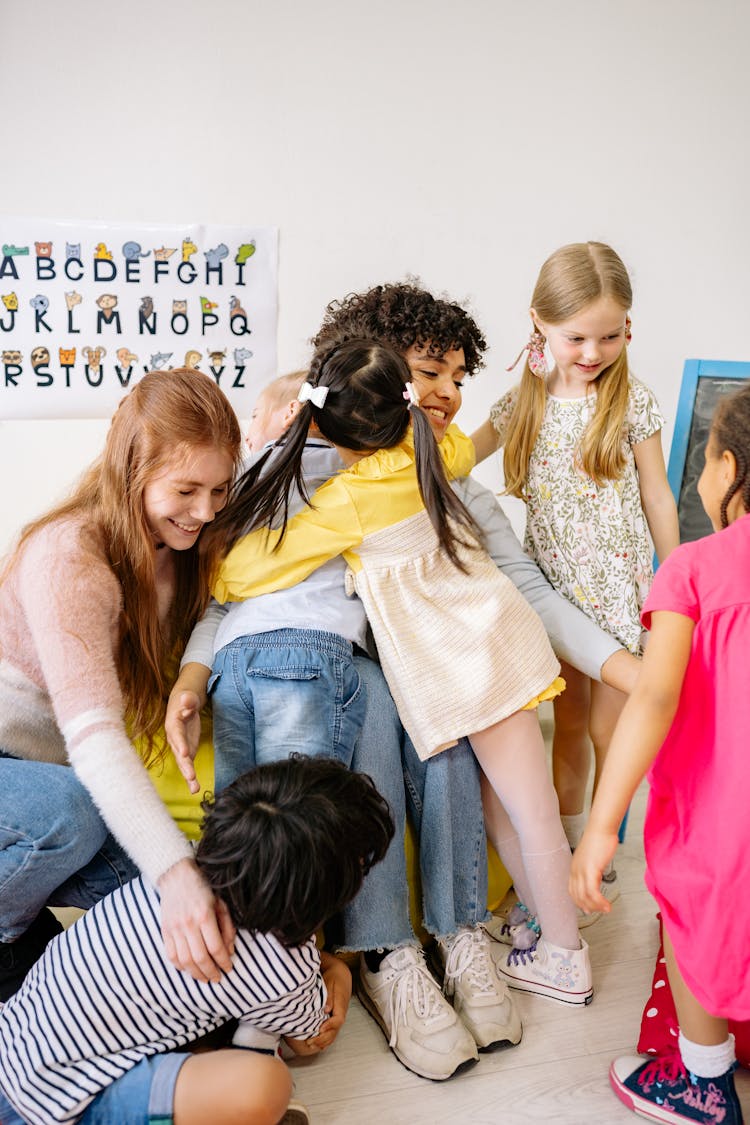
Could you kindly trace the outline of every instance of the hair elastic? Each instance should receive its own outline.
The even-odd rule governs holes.
[[[297,398],[297,402],[304,403],[309,401],[318,408],[322,409],[327,398],[330,388],[326,385],[314,386],[305,380],[301,386]]]
[[[524,352],[528,351],[528,362],[531,372],[540,379],[545,379],[549,373],[546,361],[545,350],[546,339],[540,331],[536,328],[531,332],[528,343],[521,350],[515,360],[506,370],[510,372],[516,367]]]
[[[403,394],[404,399],[408,401],[408,409],[419,405],[420,399],[416,389],[412,382],[406,382]]]

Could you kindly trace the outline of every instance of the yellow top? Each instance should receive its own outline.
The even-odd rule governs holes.
[[[344,470],[320,487],[311,498],[314,507],[305,509],[289,521],[283,541],[277,552],[272,550],[279,536],[261,527],[240,539],[224,559],[211,592],[219,602],[238,601],[296,585],[331,558],[341,555],[356,573],[362,565],[356,550],[365,538],[411,517],[425,508],[416,481],[413,437],[411,427],[402,442],[393,448],[377,451]],[[468,475],[475,463],[474,443],[453,424],[448,429],[439,447],[448,476],[452,478]]]

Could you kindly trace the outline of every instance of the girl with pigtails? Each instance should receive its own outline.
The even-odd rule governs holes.
[[[483,550],[475,522],[450,488],[448,477],[465,476],[474,465],[474,445],[452,425],[438,447],[426,414],[420,409],[405,360],[388,345],[352,338],[317,353],[300,394],[301,407],[268,469],[262,460],[242,479],[227,510],[212,531],[228,552],[213,581],[213,594],[219,603],[240,602],[294,587],[334,559],[344,560],[350,589],[359,595],[370,622],[387,681],[406,729],[423,760],[441,752],[467,734],[485,776],[491,838],[522,895],[535,904],[545,935],[528,949],[513,949],[497,969],[511,986],[576,1005],[588,1003],[593,993],[588,948],[579,938],[575,909],[566,890],[571,855],[560,823],[535,707],[563,690],[559,667],[539,618]],[[311,422],[337,452],[346,468],[317,490],[297,514],[288,519],[292,490],[304,493],[301,464]]]

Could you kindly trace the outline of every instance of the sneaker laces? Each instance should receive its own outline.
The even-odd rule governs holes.
[[[673,1049],[657,1056],[644,1065],[638,1078],[638,1084],[643,1088],[644,1092],[648,1092],[654,1084],[659,1084],[663,1082],[674,1084],[681,1078],[688,1078],[679,1050]]]
[[[480,927],[460,931],[450,942],[444,970],[444,988],[452,994],[455,990],[455,982],[465,974],[472,991],[477,996],[495,996],[495,991],[484,934]]]
[[[398,1028],[401,1023],[405,1024],[410,994],[414,1011],[420,1020],[427,1023],[444,1017],[445,1012],[439,987],[424,963],[419,962],[394,970],[396,979],[390,992],[388,1006],[391,1028],[389,1047],[395,1047]]]
[[[513,947],[508,954],[507,965],[515,965],[519,964],[524,965],[533,963],[538,942],[534,942],[528,949]]]

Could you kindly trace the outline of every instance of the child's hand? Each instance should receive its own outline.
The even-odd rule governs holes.
[[[318,1043],[319,1050],[324,1050],[334,1042],[345,1020],[352,994],[352,980],[350,971],[344,960],[322,951],[321,956],[321,970],[328,994],[325,1009],[329,1016],[321,1026],[314,1040]]]
[[[306,1040],[301,1040],[284,1037],[287,1044],[296,1055],[307,1056],[318,1054],[332,1045],[344,1023],[352,993],[352,981],[351,974],[345,962],[335,956],[321,952],[321,969],[327,992],[325,1011],[330,1015],[321,1025],[318,1033]]]
[[[175,688],[170,695],[165,718],[165,733],[179,769],[186,781],[191,793],[197,793],[200,787],[193,763],[199,745],[201,725],[199,695],[193,691],[181,691]]]
[[[615,854],[618,841],[616,832],[604,832],[589,825],[575,850],[572,861],[569,883],[569,892],[574,902],[587,913],[598,911],[608,913],[611,909],[611,904],[601,893],[600,886],[603,871]]]

